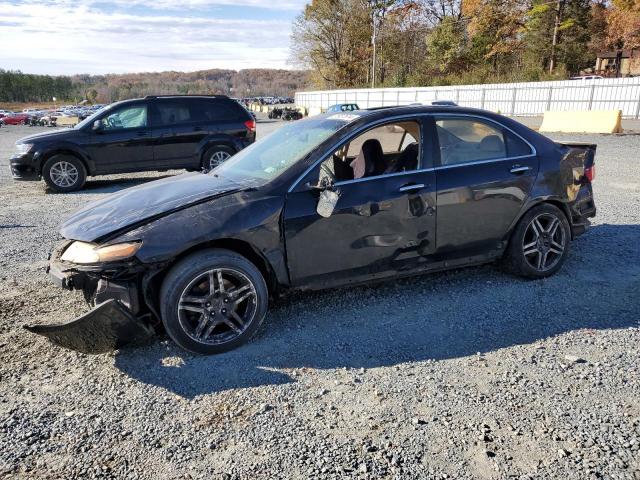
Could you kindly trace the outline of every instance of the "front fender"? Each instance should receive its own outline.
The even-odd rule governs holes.
[[[54,155],[61,154],[71,154],[77,156],[84,164],[87,170],[87,175],[93,175],[95,171],[95,164],[88,155],[84,152],[82,148],[75,144],[66,142],[62,143],[57,143],[54,145],[46,145],[40,148],[37,148],[34,158],[38,166],[38,174],[41,175],[43,166],[46,160]]]

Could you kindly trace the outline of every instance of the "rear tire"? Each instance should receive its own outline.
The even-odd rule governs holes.
[[[214,145],[206,150],[202,160],[202,167],[206,170],[211,170],[215,168],[226,161],[237,152],[229,146],[223,145]]]
[[[544,203],[533,207],[526,213],[518,223],[511,237],[510,242],[502,262],[505,270],[516,275],[533,279],[545,278],[554,274],[560,269],[565,261],[570,249],[571,231],[569,223],[564,213],[556,206]]]
[[[208,249],[188,256],[173,267],[163,282],[160,295],[161,301],[160,307],[163,324],[170,338],[183,349],[200,354],[215,354],[233,349],[246,342],[255,334],[265,317],[268,307],[268,291],[265,280],[256,266],[244,257],[232,251],[220,249]]]
[[[60,154],[53,156],[45,162],[42,171],[42,176],[47,185],[55,191],[64,193],[79,190],[84,186],[86,180],[87,172],[83,162],[71,155]]]

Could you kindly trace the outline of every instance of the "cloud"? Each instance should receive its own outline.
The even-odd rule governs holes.
[[[55,2],[24,0],[0,5],[0,68],[21,70],[27,72],[57,74],[90,73],[110,73],[173,70],[188,71],[213,68],[239,69],[253,67],[286,68],[291,20],[305,2],[299,1],[270,2],[278,5],[272,8],[264,6],[269,2],[257,0],[181,0],[179,11],[174,0],[117,0],[107,3],[59,0]],[[251,9],[262,8],[258,14],[246,15]]]

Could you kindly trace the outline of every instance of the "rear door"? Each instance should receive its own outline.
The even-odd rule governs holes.
[[[538,172],[538,159],[534,147],[514,132],[494,121],[480,116],[441,114],[434,117],[439,156],[436,160],[437,206],[437,252],[447,257],[462,258],[481,254],[500,249],[508,229],[521,210],[532,188]]]
[[[152,139],[152,130],[148,121],[148,108],[145,102],[124,105],[113,110],[109,110],[100,120],[100,129],[91,133],[91,139],[86,148],[95,165],[96,173],[112,173],[155,169]]]
[[[211,132],[211,125],[197,115],[197,106],[195,99],[182,98],[156,99],[153,105],[153,123],[155,131],[154,146],[155,161],[159,168],[200,168],[200,146]]]

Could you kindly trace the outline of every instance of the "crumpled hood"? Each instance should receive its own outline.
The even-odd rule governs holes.
[[[138,225],[144,220],[184,208],[190,205],[234,191],[242,187],[238,184],[227,179],[208,174],[196,173],[187,173],[180,175],[155,181],[120,191],[103,199],[89,204],[72,215],[62,226],[60,232],[65,238],[90,242],[130,226]]]

